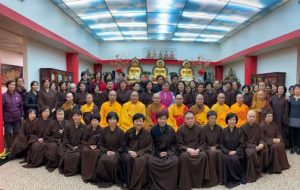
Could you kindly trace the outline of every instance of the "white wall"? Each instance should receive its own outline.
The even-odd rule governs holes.
[[[284,84],[288,87],[297,83],[297,71],[298,73],[297,69],[297,47],[293,46],[295,47],[291,47],[283,49],[259,56],[258,55],[257,66],[257,72],[258,74],[262,73],[277,72],[286,72],[286,84]]]
[[[90,72],[94,73],[94,64],[90,62],[88,62],[88,61],[81,58],[79,60],[79,80],[81,77],[81,73],[82,71],[86,71],[88,68]]]
[[[224,73],[223,77],[225,78],[227,74],[228,75],[231,68],[233,69],[233,71],[235,74],[238,80],[241,84],[242,86],[244,83],[244,69],[245,69],[243,60],[235,62],[234,62],[227,64],[224,65],[224,69],[223,73]]]
[[[30,84],[29,83],[34,80],[39,81],[40,81],[39,74],[39,69],[42,68],[52,68],[60,70],[66,70],[66,59],[65,52],[56,49],[32,40],[28,40],[27,43],[27,68],[28,72],[27,87],[29,88]]]

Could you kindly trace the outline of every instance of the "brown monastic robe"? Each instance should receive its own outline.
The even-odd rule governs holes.
[[[45,157],[46,145],[45,139],[41,142],[37,140],[44,137],[47,128],[52,126],[53,124],[53,120],[49,118],[50,119],[44,120],[43,118],[39,118],[34,121],[32,128],[30,128],[28,144],[29,144],[28,157],[28,163],[23,167],[38,167],[44,164]]]
[[[261,177],[260,173],[266,170],[268,166],[268,147],[267,147],[265,142],[264,141],[263,133],[260,127],[255,122],[252,126],[248,123],[247,123],[240,127],[241,128],[244,139],[244,144],[245,154],[247,159],[246,174],[246,181],[249,183],[254,182],[260,177]],[[256,145],[257,147],[260,143],[264,144],[264,148],[260,151],[256,151]]]
[[[288,161],[282,136],[281,137],[280,131],[277,125],[273,122],[272,121],[269,125],[265,122],[261,122],[260,126],[263,132],[265,141],[268,146],[269,152],[269,172],[274,173],[281,173],[283,169],[284,170],[290,168]],[[273,143],[273,138],[278,138],[282,141],[279,143]]]
[[[100,151],[98,147],[95,149],[91,149],[91,145],[97,145],[101,135],[102,129],[100,126],[95,129],[94,130],[92,126],[90,126],[84,130],[84,136],[82,142],[81,162],[81,171],[82,179],[85,181],[92,181],[94,180],[95,170],[98,159],[100,155]]]
[[[132,190],[139,190],[149,182],[149,179],[147,178],[148,170],[147,171],[148,159],[152,151],[152,139],[150,133],[142,128],[138,133],[134,127],[130,129],[125,133],[125,144],[126,142],[125,150],[122,161],[123,161],[123,179],[128,188]],[[128,151],[135,151],[138,156],[134,158],[129,155]]]
[[[115,128],[112,132],[109,126],[104,128],[102,134],[99,139],[98,146],[102,155],[99,159],[97,163],[96,172],[96,179],[100,188],[108,188],[112,186],[114,184],[120,184],[121,172],[120,159],[120,155],[124,150],[125,141],[124,140],[124,134],[123,130],[118,127]],[[106,153],[109,151],[112,151],[116,154],[110,156]]]
[[[119,89],[119,90],[116,91],[117,95],[117,102],[122,105],[129,101],[130,99],[130,95],[131,91],[129,90],[125,90],[123,91]]]
[[[72,118],[72,114],[73,110],[81,109],[79,108],[81,107],[73,102],[67,102],[63,104],[61,108],[64,110],[64,116],[65,120],[70,121]]]
[[[86,98],[87,92],[85,91],[83,92],[76,92],[74,98],[74,102],[80,106],[84,105],[85,103],[86,105]]]
[[[244,174],[244,151],[242,147],[243,145],[243,137],[241,129],[239,128],[234,127],[232,130],[228,127],[223,129],[220,141],[220,148],[223,152],[222,159],[223,183],[227,188],[232,188],[236,186],[237,186],[243,182]],[[230,150],[231,151],[236,151],[236,155],[229,155]]]
[[[101,93],[92,93],[93,99],[93,101],[95,104],[96,105],[100,108],[101,98]]]
[[[203,186],[203,181],[209,178],[208,163],[208,159],[207,155],[205,151],[205,138],[203,129],[197,125],[193,125],[191,128],[186,125],[180,127],[177,133],[177,145],[179,153],[179,163],[178,165],[179,175],[178,190],[189,190],[193,188],[199,188]],[[197,149],[201,150],[197,156],[191,156],[187,151],[188,148]]]
[[[171,190],[175,190],[177,185],[178,175],[178,159],[176,155],[176,135],[174,129],[170,126],[166,125],[162,127],[156,124],[151,130],[151,135],[153,140],[154,150],[154,155],[150,156],[148,165],[149,169],[149,174],[151,179],[152,185],[151,189]],[[160,157],[160,152],[167,152],[167,157]]]
[[[222,128],[218,125],[213,126],[212,128],[207,123],[207,125],[203,127],[203,129],[205,137],[205,141],[204,141],[206,148],[206,152],[208,156],[209,173],[210,175],[209,180],[205,181],[204,184],[205,187],[210,187],[215,186],[222,183],[222,152],[219,148],[220,140],[222,132]],[[217,150],[211,150],[212,146],[217,148]]]
[[[217,101],[217,96],[218,94],[213,91],[211,92],[204,92],[203,97],[204,95],[204,104],[208,106],[210,109]]]
[[[50,88],[48,93],[43,87],[38,93],[38,110],[41,110],[44,106],[48,106],[50,109],[51,111],[53,108],[57,108],[58,100],[56,94],[57,93],[53,90],[51,89]]]
[[[54,120],[52,125],[49,125],[46,129],[44,138],[46,143],[46,148],[45,157],[47,158],[46,165],[46,169],[50,172],[54,171],[58,166],[59,164],[62,147],[63,132],[65,128],[65,127],[69,125],[69,122],[64,120],[61,123],[56,120]]]
[[[67,91],[63,92],[64,91],[61,91],[57,92],[57,102],[58,100],[57,107],[60,108],[66,101],[66,95],[68,92]]]
[[[70,176],[75,175],[80,172],[81,156],[81,142],[83,138],[84,133],[84,129],[87,127],[83,124],[80,124],[76,127],[73,121],[69,126],[65,127],[63,135],[63,145],[64,145],[61,156],[59,165],[60,173],[62,173],[66,176]]]
[[[145,92],[144,92],[140,94],[139,99],[146,107],[152,103],[153,103],[152,99],[153,93]]]
[[[235,103],[236,99],[236,95],[235,91],[231,90],[227,90],[229,91],[224,91],[225,99],[225,104],[229,106],[230,107]]]
[[[145,129],[148,131],[150,131],[153,126],[157,124],[157,121],[155,116],[158,111],[166,108],[165,107],[165,106],[159,103],[157,104],[158,103],[153,103],[149,105],[148,105],[146,109],[146,114],[145,123],[144,123],[145,125]]]

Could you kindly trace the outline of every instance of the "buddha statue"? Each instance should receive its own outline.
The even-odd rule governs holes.
[[[163,60],[159,60],[156,62],[156,66],[153,69],[153,81],[156,82],[157,76],[161,75],[162,76],[165,78],[166,81],[168,72],[166,66],[165,68],[165,64]]]
[[[193,70],[191,68],[190,62],[188,61],[184,61],[181,69],[180,70],[180,79],[185,82],[187,83],[193,80],[194,80],[195,76],[194,78]]]
[[[134,83],[139,81],[140,77],[140,76],[142,73],[142,69],[139,64],[139,60],[136,58],[135,58],[131,60],[131,65],[128,69],[128,74],[127,79],[130,84]]]

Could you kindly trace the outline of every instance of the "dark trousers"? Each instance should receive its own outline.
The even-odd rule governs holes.
[[[290,135],[291,143],[291,147],[295,147],[295,146],[299,147],[299,142],[300,128],[292,127],[290,127]]]

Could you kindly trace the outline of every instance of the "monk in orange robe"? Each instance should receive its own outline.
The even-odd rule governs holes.
[[[210,111],[209,107],[205,105],[204,104],[204,98],[202,94],[198,94],[196,97],[196,104],[191,107],[190,110],[194,115],[195,116],[195,120],[198,125],[202,127],[207,124],[207,112]]]
[[[230,111],[230,110],[229,106],[225,104],[225,95],[223,93],[219,93],[217,97],[217,103],[212,106],[211,110],[215,111],[217,114],[217,125],[221,126],[223,128],[227,127],[226,121],[225,120],[227,115]]]
[[[266,98],[266,94],[265,91],[261,90],[257,92],[257,99],[252,101],[251,108],[252,109],[256,112],[257,117],[256,118],[256,122],[258,123],[262,122],[262,118],[263,119],[261,114],[263,111],[264,110],[270,108],[270,106],[269,102]]]
[[[167,108],[162,104],[160,102],[160,97],[159,93],[155,93],[154,95],[153,93],[152,99],[153,103],[147,106],[146,111],[146,117],[144,126],[147,131],[150,131],[152,127],[156,125],[157,123],[156,117],[155,116],[158,111]]]
[[[238,94],[236,97],[236,103],[231,106],[231,112],[235,113],[237,115],[238,119],[238,121],[236,125],[238,128],[247,122],[247,114],[249,110],[249,107],[245,104],[244,103],[244,99],[242,94]]]
[[[177,94],[175,99],[175,103],[171,105],[168,109],[169,112],[168,125],[170,125],[176,132],[180,126],[183,125],[184,121],[184,113],[189,110],[187,106],[183,104],[183,96],[179,94]]]

